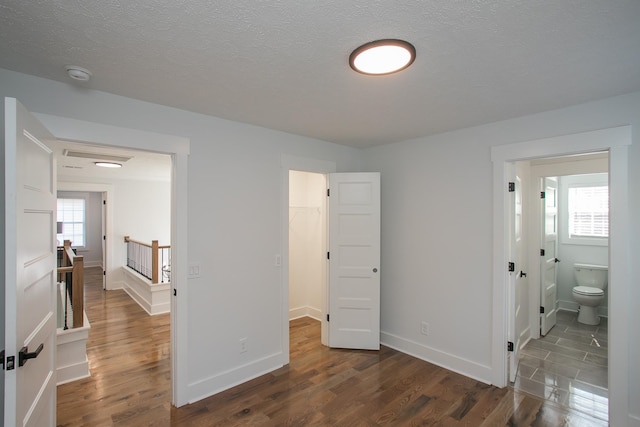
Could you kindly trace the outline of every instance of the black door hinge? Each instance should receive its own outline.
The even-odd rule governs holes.
[[[329,261],[330,257],[330,252],[327,252],[327,258]]]
[[[15,356],[10,356],[6,358],[5,366],[4,366],[7,371],[16,369],[15,368]]]
[[[544,249],[540,249],[540,256],[545,256],[545,251]]]
[[[513,262],[509,262],[508,265],[508,271],[510,272],[514,272],[515,270],[515,263]]]
[[[2,369],[4,370],[5,364],[5,351],[3,350],[1,351],[0,352],[0,364],[2,365]]]
[[[515,182],[509,182],[508,185],[508,191],[511,192],[515,192]]]
[[[541,199],[545,199],[546,195],[546,194],[544,191],[540,193],[540,197]]]
[[[173,291],[173,295],[176,296],[177,296],[177,289],[174,288]]]
[[[545,313],[545,309],[544,306],[540,306],[540,314],[544,314]]]
[[[514,350],[514,343],[510,341],[508,341],[507,345],[507,349],[509,352],[513,352]]]
[[[103,276],[106,276],[106,270],[103,270]]]
[[[107,241],[106,240],[106,235],[103,235],[103,240]]]
[[[327,189],[327,197],[330,197],[330,189]]]
[[[106,205],[106,201],[104,199],[103,201],[103,205]]]
[[[327,322],[331,321],[330,320],[330,316],[329,313],[327,313],[326,318]]]

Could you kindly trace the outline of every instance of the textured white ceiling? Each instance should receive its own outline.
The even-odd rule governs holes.
[[[65,65],[74,64],[90,69],[94,75],[86,87],[179,108],[358,147],[389,143],[519,116],[640,90],[640,0],[499,0],[493,1],[311,0],[2,0],[0,6],[0,67],[66,82]],[[350,70],[348,54],[362,43],[382,38],[402,38],[416,45],[417,59],[408,70],[389,76],[363,76]]]

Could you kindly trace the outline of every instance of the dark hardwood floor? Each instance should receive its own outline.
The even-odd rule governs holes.
[[[607,424],[583,414],[556,406],[539,398],[509,388],[499,389],[476,381],[386,347],[377,352],[330,349],[320,345],[320,323],[305,317],[291,322],[291,363],[285,367],[193,404],[175,408],[170,405],[169,315],[149,316],[122,291],[102,291],[99,271],[86,270],[86,308],[92,326],[87,349],[92,377],[58,387],[58,426],[234,426],[238,425],[289,426],[325,425],[360,426],[388,425],[393,426],[423,425],[432,426],[599,426]]]

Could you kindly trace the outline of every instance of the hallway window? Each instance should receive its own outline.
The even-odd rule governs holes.
[[[569,186],[568,193],[569,225],[569,234],[570,238],[579,237],[602,238],[608,238],[609,227],[608,208],[609,203],[608,186]]]
[[[85,200],[83,199],[57,198],[57,221],[63,223],[62,240],[70,240],[73,247],[85,247]]]

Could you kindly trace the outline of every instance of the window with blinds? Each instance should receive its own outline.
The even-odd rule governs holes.
[[[73,247],[85,247],[85,199],[57,198],[57,221],[63,223],[62,232],[62,237],[61,241],[70,240]]]
[[[609,203],[608,186],[569,186],[568,191],[569,238],[577,237],[607,238],[609,234]]]

